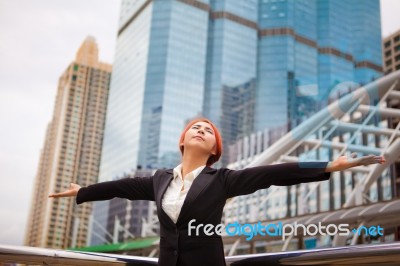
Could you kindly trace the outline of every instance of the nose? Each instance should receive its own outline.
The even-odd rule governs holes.
[[[204,130],[201,128],[199,128],[198,131],[198,133],[204,134]]]

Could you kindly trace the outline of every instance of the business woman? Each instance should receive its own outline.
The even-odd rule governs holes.
[[[134,200],[150,200],[156,202],[157,209],[160,226],[160,251],[158,264],[163,266],[182,265],[225,265],[222,237],[214,232],[211,236],[200,230],[198,236],[192,232],[189,236],[188,223],[195,218],[196,224],[210,224],[216,226],[221,223],[221,219],[225,203],[228,198],[255,192],[256,190],[268,188],[272,185],[287,186],[301,183],[326,180],[330,178],[330,172],[343,170],[354,166],[381,163],[385,163],[385,159],[380,156],[367,156],[359,158],[349,158],[343,156],[331,162],[286,163],[248,168],[236,171],[225,168],[215,169],[210,166],[218,161],[222,153],[222,138],[216,126],[207,119],[201,118],[190,121],[180,136],[179,146],[182,156],[181,164],[173,169],[157,170],[153,176],[147,177],[124,178],[119,180],[99,183],[84,187],[74,184],[65,192],[48,195],[53,198],[76,196],[76,203],[80,204],[84,202],[106,200],[116,197]]]

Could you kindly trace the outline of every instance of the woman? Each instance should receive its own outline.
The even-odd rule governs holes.
[[[207,234],[203,230],[188,232],[188,223],[194,219],[197,224],[212,224],[214,229],[220,223],[224,206],[227,199],[236,196],[252,193],[257,190],[267,188],[272,185],[286,186],[300,183],[326,180],[330,178],[330,172],[343,170],[351,167],[386,162],[382,156],[369,156],[348,160],[345,155],[332,162],[317,162],[287,163],[254,167],[236,171],[225,168],[215,169],[211,168],[212,164],[218,161],[222,153],[222,139],[218,130],[212,122],[207,119],[201,118],[190,122],[184,130],[180,138],[179,145],[182,155],[182,163],[173,169],[159,170],[151,177],[124,178],[119,180],[100,183],[81,188],[78,184],[71,184],[70,189],[64,192],[50,195],[49,197],[67,197],[76,196],[77,205],[87,201],[107,200],[117,197],[133,200],[150,200],[156,202],[160,224],[160,246],[159,265],[225,265],[222,239],[217,233]]]

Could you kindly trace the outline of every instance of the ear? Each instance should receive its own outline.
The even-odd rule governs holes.
[[[217,153],[216,148],[216,144],[215,144],[211,152],[212,155],[216,155],[216,151]]]

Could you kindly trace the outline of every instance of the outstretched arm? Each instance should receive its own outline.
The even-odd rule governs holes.
[[[236,196],[249,194],[261,189],[269,188],[271,185],[282,186],[288,186],[302,183],[327,180],[331,177],[331,172],[324,172],[329,162],[297,162],[295,163],[284,163],[251,167],[240,170],[223,169],[224,186],[226,191],[226,194],[228,198]]]
[[[356,153],[352,153],[349,157],[345,156],[341,156],[335,160],[328,163],[327,168],[326,166],[325,172],[329,172],[340,171],[350,168],[363,165],[364,166],[372,164],[377,164],[377,163],[381,164],[386,163],[385,157],[381,156],[370,155],[357,158],[357,154]]]
[[[150,177],[145,177],[125,178],[113,181],[102,182],[85,187],[81,187],[77,184],[71,183],[70,188],[64,192],[51,194],[48,196],[54,198],[63,197],[72,197],[76,196],[76,203],[79,204],[84,202],[106,200],[111,199],[115,197],[124,198],[132,200],[149,200],[154,201],[153,178],[152,176]]]
[[[272,185],[283,186],[288,186],[303,183],[328,180],[330,178],[331,172],[344,170],[353,167],[361,165],[366,165],[380,163],[384,163],[387,161],[381,156],[376,156],[372,155],[356,158],[356,154],[352,154],[350,159],[343,155],[334,161],[326,162],[308,162],[286,163],[253,167],[240,170],[223,169],[224,185],[226,192],[228,198],[234,196],[243,195],[255,192],[256,190],[268,188]]]

